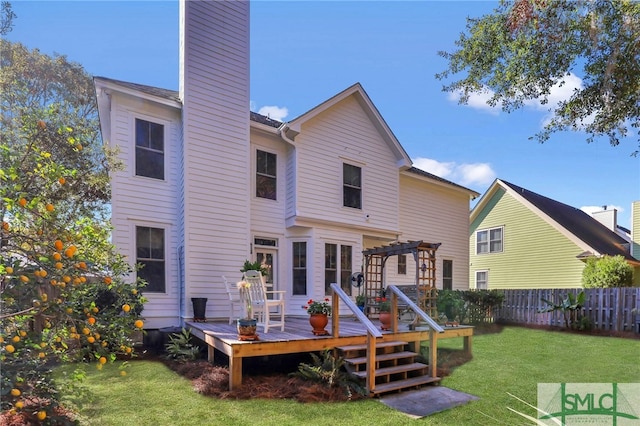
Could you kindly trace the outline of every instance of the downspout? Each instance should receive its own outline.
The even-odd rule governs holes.
[[[177,250],[178,252],[178,264],[179,272],[178,276],[179,284],[179,297],[178,301],[179,305],[179,316],[178,318],[180,327],[183,325],[184,311],[185,300],[184,299],[184,277],[183,273],[184,269],[184,246],[179,246]]]

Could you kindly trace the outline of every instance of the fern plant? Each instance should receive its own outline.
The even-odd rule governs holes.
[[[172,333],[169,337],[170,343],[166,344],[165,347],[167,354],[167,358],[179,361],[192,361],[197,359],[200,351],[199,347],[191,342],[191,334],[190,330],[183,328],[180,333]]]
[[[329,349],[322,352],[322,358],[314,353],[310,354],[313,362],[312,364],[304,363],[300,363],[297,371],[290,374],[306,380],[327,384],[330,387],[339,387],[343,389],[350,400],[354,392],[358,393],[362,395],[366,395],[366,390],[362,385],[360,379],[348,373],[344,367],[345,362],[343,357],[334,357]]]

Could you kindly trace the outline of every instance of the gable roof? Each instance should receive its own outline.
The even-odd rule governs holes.
[[[626,240],[586,213],[579,209],[546,197],[524,188],[497,178],[470,214],[472,222],[498,188],[502,188],[509,194],[527,206],[546,221],[556,225],[568,233],[589,248],[579,257],[593,255],[621,255],[630,263],[640,266],[640,261],[631,256],[625,248],[629,244]]]
[[[465,187],[443,178],[413,166],[406,170],[406,172],[428,179],[447,186],[454,187],[463,191],[467,192],[471,199],[477,198],[480,194],[473,190]]]
[[[394,154],[397,160],[398,167],[405,169],[411,167],[412,161],[391,130],[359,82],[351,86],[294,119],[287,123],[284,130],[290,132],[295,137],[301,130],[302,124],[337,104],[348,97],[354,96],[363,108],[363,109]]]
[[[117,88],[126,93],[147,95],[149,97],[155,98],[154,100],[164,103],[170,102],[175,104],[174,106],[180,107],[182,104],[178,91],[166,89],[124,81],[103,77],[94,77],[94,81],[101,83],[104,86],[110,87],[114,89]],[[257,123],[263,124],[276,129],[282,125],[281,121],[274,120],[269,117],[262,115],[252,111],[249,111],[250,120]]]

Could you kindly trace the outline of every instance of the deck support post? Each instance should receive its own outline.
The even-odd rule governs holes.
[[[242,370],[243,358],[239,357],[229,356],[229,389],[232,390],[239,388],[242,384]]]
[[[437,336],[433,328],[429,328],[429,348],[428,363],[429,375],[434,378],[437,377]]]

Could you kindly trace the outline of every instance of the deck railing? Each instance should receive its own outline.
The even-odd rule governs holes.
[[[364,313],[357,306],[343,290],[336,283],[332,283],[330,287],[332,291],[332,306],[333,310],[332,317],[332,335],[339,338],[339,325],[340,317],[339,313],[340,299],[352,311],[358,321],[362,323],[367,330],[367,363],[366,388],[370,393],[375,387],[376,344],[377,338],[381,338],[383,335]]]
[[[391,291],[391,307],[392,329],[394,333],[398,331],[397,321],[398,315],[398,299],[399,299],[421,319],[432,329],[440,333],[445,330],[434,320],[427,314],[414,302],[395,285],[389,285],[386,289],[387,292]]]

